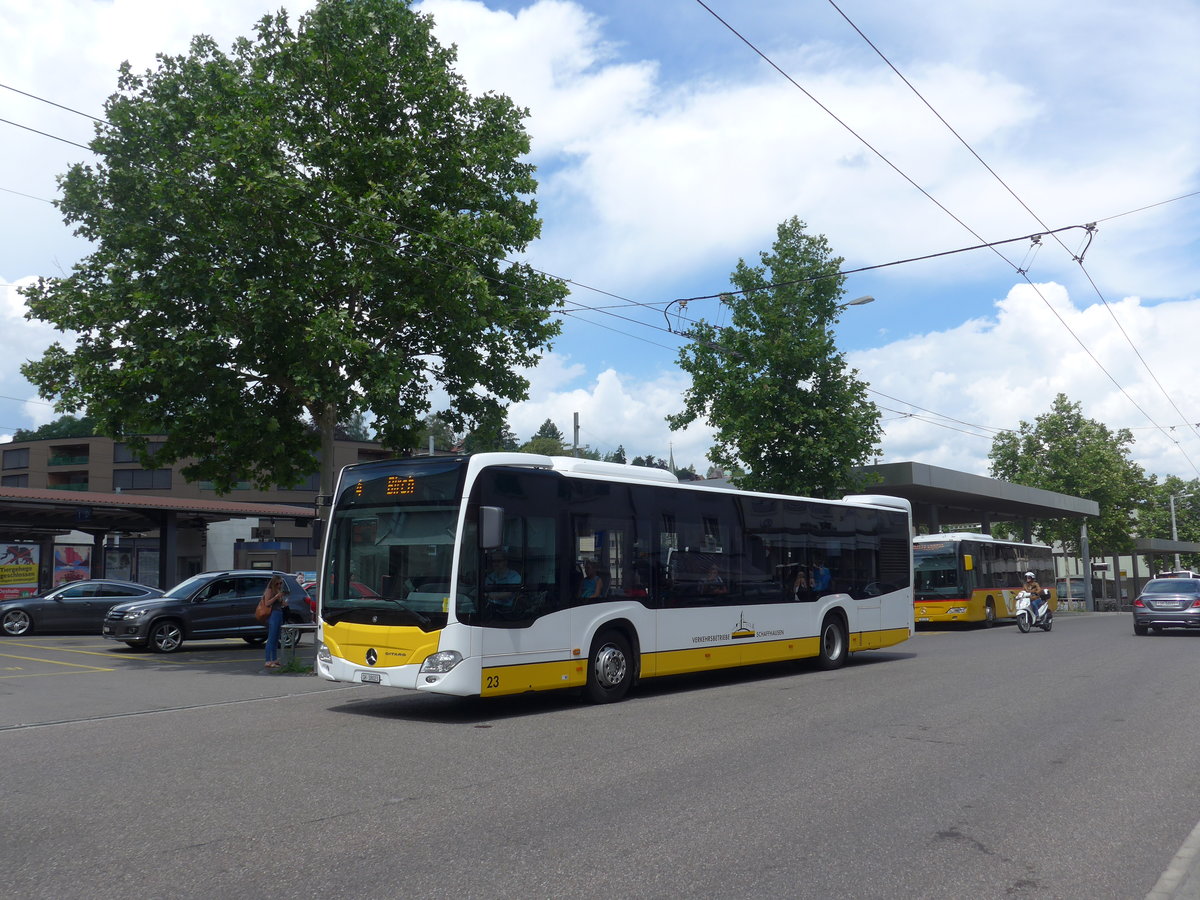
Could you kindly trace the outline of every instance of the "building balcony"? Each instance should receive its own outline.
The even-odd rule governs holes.
[[[72,465],[73,466],[86,465],[89,460],[89,456],[73,456],[59,455],[49,457],[47,461],[48,466]]]

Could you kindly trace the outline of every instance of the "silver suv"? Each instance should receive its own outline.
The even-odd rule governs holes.
[[[160,597],[117,604],[108,610],[102,626],[103,637],[139,648],[148,647],[157,652],[170,653],[179,650],[185,640],[195,640],[239,637],[252,644],[262,643],[266,638],[266,627],[258,623],[253,614],[271,576],[282,575],[289,595],[284,622],[303,624],[311,622],[311,600],[292,574],[260,570],[233,570],[199,574],[183,581]],[[284,635],[293,641],[299,632],[285,631]]]

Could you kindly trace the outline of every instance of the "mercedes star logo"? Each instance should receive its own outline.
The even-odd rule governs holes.
[[[366,652],[366,662],[373,667],[377,661],[378,657],[376,650],[372,648]]]

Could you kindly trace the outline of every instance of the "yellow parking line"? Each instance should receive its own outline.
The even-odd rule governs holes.
[[[0,658],[5,658],[14,659],[32,662],[37,662],[55,666],[62,666],[77,669],[96,671],[115,671],[109,668],[82,665],[42,658],[22,656],[12,654],[0,653]]]
[[[91,650],[32,643],[24,643],[12,641],[5,641],[3,647],[20,647],[50,653],[70,653],[103,657],[114,662],[153,662],[157,664],[192,664],[201,660],[206,663],[245,662],[244,658],[225,659],[188,657],[186,651],[180,651],[180,655],[167,656],[162,654],[148,653],[144,654],[115,656],[112,651],[123,649],[114,646],[100,645],[105,649],[99,650]]]
[[[10,641],[6,641],[3,646],[8,647],[13,646],[36,650],[51,653],[71,653],[91,655],[99,655],[112,658],[108,651],[102,652],[41,644],[25,643],[19,643]]]

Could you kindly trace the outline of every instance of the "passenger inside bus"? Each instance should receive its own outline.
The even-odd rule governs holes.
[[[710,564],[704,576],[700,582],[700,590],[701,594],[715,595],[728,593],[728,587],[724,580],[720,574],[717,565],[714,563]]]
[[[586,560],[584,564],[584,577],[580,590],[580,598],[585,600],[596,599],[604,596],[604,578],[599,572],[599,566],[595,560]]]
[[[825,565],[824,560],[818,559],[811,569],[811,587],[814,592],[824,592],[829,590],[831,583],[831,572]]]

